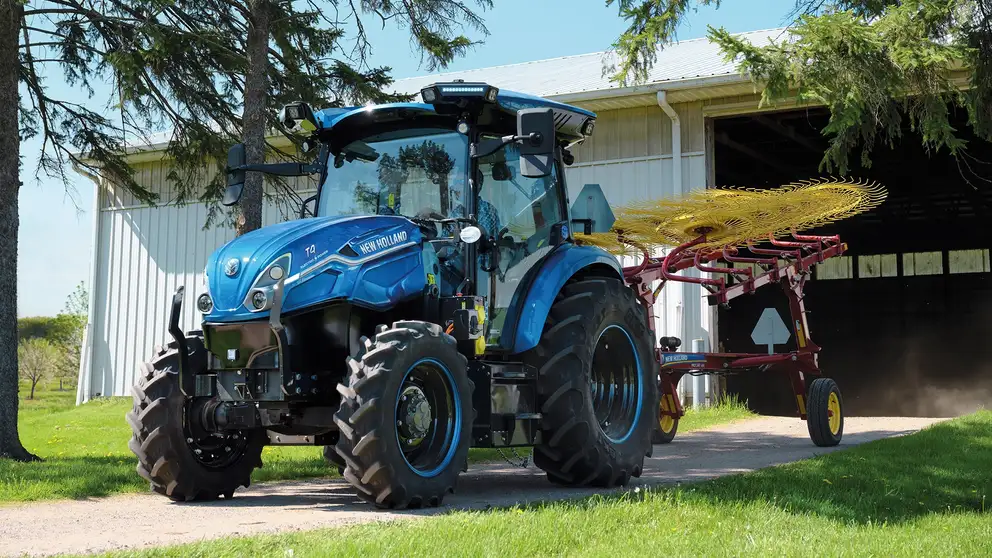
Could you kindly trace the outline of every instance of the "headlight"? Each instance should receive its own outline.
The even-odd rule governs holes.
[[[259,273],[248,292],[244,301],[244,307],[253,312],[266,310],[271,303],[273,287],[287,276],[291,268],[291,254],[287,253],[281,256],[271,263]]]
[[[264,291],[254,291],[251,298],[251,302],[253,306],[256,310],[261,310],[265,308],[268,301],[266,295]]]
[[[213,305],[211,297],[206,293],[199,295],[197,302],[197,308],[201,313],[205,314],[209,314],[213,309]]]

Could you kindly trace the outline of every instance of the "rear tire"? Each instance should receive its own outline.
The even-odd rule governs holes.
[[[323,456],[326,461],[337,469],[339,475],[343,476],[345,467],[345,462],[337,453],[334,445],[328,445],[323,447]]]
[[[842,398],[838,386],[834,380],[827,378],[816,378],[809,386],[807,402],[807,423],[810,436],[815,445],[822,447],[829,447],[838,445],[842,439],[844,418]]]
[[[392,327],[378,326],[374,342],[363,337],[366,351],[358,359],[348,358],[349,375],[346,383],[337,385],[343,399],[334,419],[340,433],[335,450],[346,466],[342,475],[356,488],[359,496],[381,508],[401,509],[439,506],[446,494],[454,492],[459,473],[467,469],[473,417],[472,398],[473,383],[467,377],[467,358],[457,351],[456,341],[437,325],[424,322],[403,321],[394,323]]]
[[[644,458],[651,453],[651,435],[657,420],[658,398],[657,365],[643,307],[638,303],[632,290],[616,279],[598,278],[574,282],[565,286],[550,310],[540,342],[525,358],[525,362],[539,369],[538,387],[542,418],[541,427],[542,443],[534,448],[534,463],[546,472],[551,482],[574,486],[589,485],[602,487],[623,486],[642,472]]]
[[[129,447],[138,458],[137,472],[150,483],[151,489],[176,501],[213,500],[221,496],[232,497],[236,489],[249,486],[252,470],[262,466],[261,453],[267,438],[262,430],[243,431],[220,437],[204,433],[188,420],[194,401],[181,393],[179,382],[179,355],[177,343],[172,342],[165,348],[157,348],[155,359],[142,365],[140,381],[132,388],[134,408],[125,415],[133,434]],[[190,351],[189,362],[192,369],[206,364],[206,350],[200,337],[192,337],[187,340]]]

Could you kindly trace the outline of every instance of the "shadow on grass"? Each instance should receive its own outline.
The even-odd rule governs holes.
[[[551,505],[581,509],[619,502],[661,498],[681,502],[702,502],[717,505],[763,503],[797,515],[810,514],[846,523],[864,524],[901,523],[934,513],[972,512],[985,513],[992,509],[992,412],[983,411],[964,418],[937,424],[911,435],[874,441],[843,451],[837,451],[806,460],[675,488],[652,488],[634,493],[629,491],[562,502],[511,506],[503,509],[535,509]]]
[[[875,441],[844,451],[835,452],[812,459],[757,471],[749,474],[721,478],[681,490],[688,497],[703,497],[710,500],[746,502],[763,501],[793,513],[812,513],[837,520],[861,523],[885,521],[902,522],[935,512],[984,512],[992,509],[992,436],[992,412],[983,411],[957,420],[936,424],[912,435]]]

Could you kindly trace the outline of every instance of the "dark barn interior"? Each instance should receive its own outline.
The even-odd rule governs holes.
[[[954,416],[992,405],[992,283],[988,251],[992,243],[992,145],[970,135],[966,114],[956,113],[956,129],[968,142],[968,157],[956,159],[944,151],[927,154],[917,133],[907,128],[894,148],[881,145],[874,149],[870,168],[860,167],[860,151],[851,153],[852,167],[846,176],[877,181],[888,187],[888,199],[876,210],[813,232],[839,235],[849,246],[848,257],[819,267],[807,285],[805,300],[812,339],[823,348],[819,362],[824,373],[839,382],[848,415]],[[818,167],[827,144],[820,134],[829,117],[825,109],[786,111],[714,120],[716,185],[772,187],[801,179],[823,176]],[[767,286],[752,296],[735,299],[729,309],[719,309],[719,337],[725,351],[765,352],[749,336],[763,308],[774,305],[787,324],[789,315],[785,297],[777,287]],[[793,415],[796,409],[787,379],[772,372],[741,374],[726,379],[727,392],[739,394],[758,413]]]

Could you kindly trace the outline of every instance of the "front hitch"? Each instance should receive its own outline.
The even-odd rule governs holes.
[[[185,335],[179,326],[179,322],[181,317],[182,305],[184,294],[184,287],[180,285],[173,297],[168,330],[172,336],[177,345],[179,358],[179,383],[180,389],[184,396],[189,397],[194,396],[192,386],[186,386],[190,379],[187,376],[189,369],[189,353],[187,340]]]

